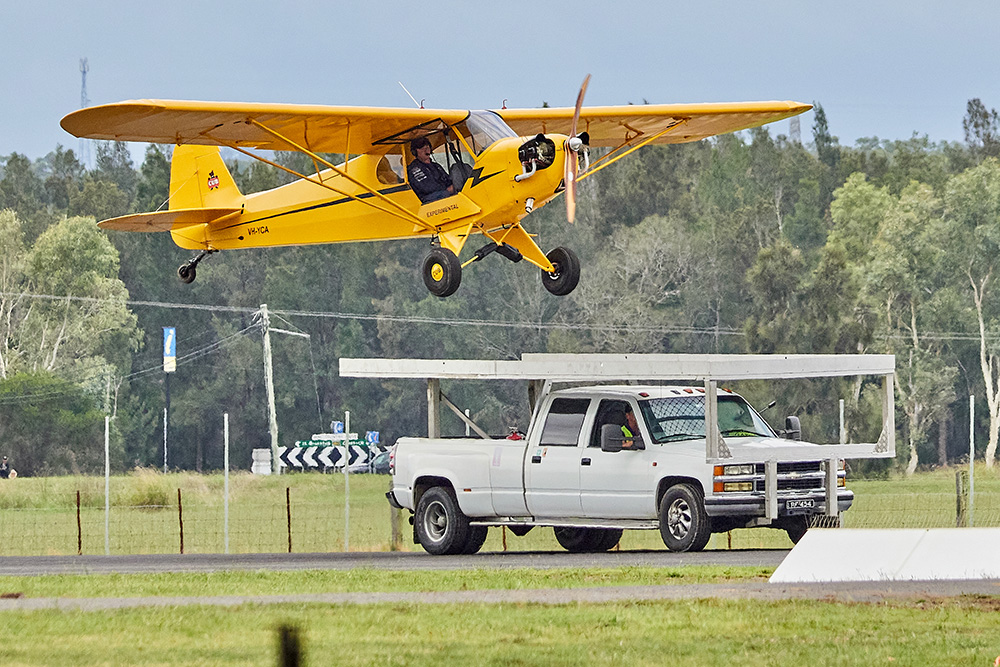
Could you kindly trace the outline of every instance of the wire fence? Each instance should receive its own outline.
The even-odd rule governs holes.
[[[22,493],[12,499],[0,489],[0,556],[95,554],[230,553],[309,553],[355,551],[387,551],[393,549],[391,512],[384,495],[388,485],[388,476],[352,475],[347,496],[342,475],[290,475],[287,479],[296,483],[282,485],[283,478],[271,479],[264,489],[241,490],[230,499],[227,518],[222,490],[195,485],[158,493],[164,502],[142,503],[119,493],[105,514],[103,498],[91,489],[60,491],[58,500],[40,488],[37,496]],[[851,482],[856,497],[853,507],[842,515],[841,526],[848,528],[893,528],[1000,527],[1000,479],[987,481],[976,488],[969,503],[968,489],[941,475],[933,483],[899,480]],[[791,544],[784,532],[752,529],[714,536],[708,548],[788,548]],[[559,550],[550,530],[536,530],[521,539],[501,529],[492,529],[484,549],[490,551]],[[656,531],[627,531],[620,548],[664,548]],[[418,550],[411,539],[412,528],[403,518],[401,539],[394,548]],[[302,485],[301,478],[314,478]]]

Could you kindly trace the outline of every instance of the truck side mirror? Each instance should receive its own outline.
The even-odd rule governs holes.
[[[799,418],[796,416],[787,416],[785,422],[785,429],[783,432],[783,436],[787,439],[796,441],[801,440],[801,427]]]
[[[601,450],[605,452],[618,452],[622,450],[622,444],[624,440],[624,436],[621,431],[621,427],[614,424],[604,424],[601,428]]]

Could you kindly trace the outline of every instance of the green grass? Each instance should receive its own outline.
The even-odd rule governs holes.
[[[141,470],[111,478],[110,553],[115,554],[180,552],[180,524],[183,517],[185,553],[223,553],[223,476]],[[343,475],[299,474],[269,477],[240,473],[231,475],[230,508],[230,553],[288,552],[287,490],[291,505],[291,537],[293,553],[344,551],[345,500]],[[104,554],[104,479],[99,477],[59,477],[55,478],[21,478],[0,482],[0,555],[64,555],[78,553],[76,493],[80,491],[83,554]],[[917,474],[911,479],[851,480],[848,485],[856,492],[855,506],[844,515],[844,525],[851,527],[910,528],[955,526],[955,467]],[[390,549],[390,510],[384,497],[389,482],[386,476],[356,475],[351,478],[349,547],[351,551],[386,551]],[[981,465],[976,469],[974,517],[975,526],[1000,526],[1000,469],[987,470]],[[713,535],[708,549],[790,548],[791,543],[782,530],[756,529]],[[536,529],[521,539],[508,532],[493,528],[483,549],[489,551],[561,550],[550,529]],[[626,531],[620,547],[627,550],[665,548],[657,531]],[[402,549],[412,551],[421,549],[412,543],[410,527],[404,521]],[[180,488],[183,514],[179,517],[177,495]]]
[[[632,567],[579,569],[488,569],[433,571],[391,571],[370,569],[297,571],[293,573],[264,571],[238,572],[87,575],[56,575],[17,577],[0,577],[0,593],[20,593],[28,597],[86,598],[95,597],[258,595],[322,593],[389,592],[565,588],[766,581],[773,572],[773,568],[751,567],[692,566],[681,568]]]
[[[2,614],[4,641],[0,643],[0,663],[7,665],[276,665],[276,627],[286,624],[300,629],[306,664],[319,665],[661,665],[665,664],[710,665],[757,664],[770,665],[991,665],[1000,652],[1000,616],[996,599],[964,598],[946,601],[930,600],[872,605],[803,601],[772,602],[705,600],[595,604],[320,605],[150,608],[95,613],[62,611],[8,612]]]

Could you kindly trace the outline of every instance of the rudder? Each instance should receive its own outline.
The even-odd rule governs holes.
[[[240,208],[244,200],[221,156],[218,146],[179,145],[174,148],[171,165],[169,209],[216,208]]]

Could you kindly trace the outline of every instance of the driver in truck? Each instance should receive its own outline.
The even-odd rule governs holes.
[[[631,409],[627,409],[624,416],[625,424],[621,426],[622,433],[625,438],[622,444],[622,449],[639,449],[643,448],[639,426],[635,414]]]

